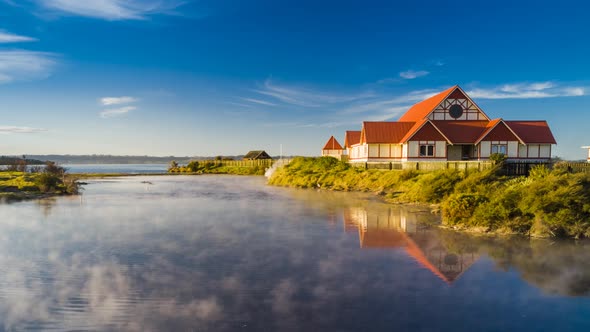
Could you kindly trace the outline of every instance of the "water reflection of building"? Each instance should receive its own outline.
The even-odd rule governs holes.
[[[473,263],[479,259],[479,254],[474,250],[469,250],[458,246],[454,246],[452,242],[446,242],[437,230],[420,225],[418,214],[396,207],[373,209],[367,209],[363,207],[352,207],[345,210],[344,215],[344,228],[346,232],[358,231],[360,247],[365,249],[376,248],[403,248],[407,254],[419,264],[447,283],[451,283],[458,279]]]

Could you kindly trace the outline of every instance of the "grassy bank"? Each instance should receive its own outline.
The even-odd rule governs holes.
[[[499,175],[498,170],[474,171],[444,170],[425,172],[411,170],[395,171],[366,170],[352,167],[329,156],[320,158],[296,158],[288,165],[277,170],[269,180],[269,184],[305,188],[321,188],[333,190],[378,192],[391,202],[437,204],[440,208],[444,226],[482,232],[514,233],[539,237],[590,237],[590,174],[584,173],[572,174],[561,168],[556,168],[551,171],[543,167],[535,168],[528,177],[507,177]]]
[[[192,161],[185,166],[176,165],[175,163],[171,164],[168,170],[169,173],[201,174],[222,174],[245,175],[264,175],[266,168],[262,165],[253,164],[252,166],[232,166],[210,161]]]
[[[75,179],[70,176],[65,174],[63,168],[53,165],[56,168],[46,167],[44,171],[32,173],[13,171],[0,171],[0,199],[5,200],[13,200],[39,198],[58,195],[74,194],[78,192],[78,185]]]

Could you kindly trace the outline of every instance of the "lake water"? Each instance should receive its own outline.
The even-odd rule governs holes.
[[[138,174],[167,173],[168,164],[66,164],[62,166],[65,167],[69,173],[115,173]]]
[[[261,177],[209,176],[158,177],[154,176],[89,181],[81,197],[65,197],[0,205],[0,330],[205,331],[587,331],[590,327],[590,245],[586,242],[536,241],[474,237],[428,227],[437,217],[415,208],[386,205],[371,196],[269,187]]]

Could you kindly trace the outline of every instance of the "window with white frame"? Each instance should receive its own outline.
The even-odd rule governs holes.
[[[491,153],[493,154],[497,153],[498,154],[502,154],[507,155],[507,144],[492,144],[491,147]]]
[[[435,143],[429,141],[419,142],[419,156],[422,157],[434,157],[435,153]]]

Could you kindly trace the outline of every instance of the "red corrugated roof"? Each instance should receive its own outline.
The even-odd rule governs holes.
[[[398,143],[402,142],[402,138],[407,134],[414,124],[413,122],[363,122],[363,125],[361,133],[361,141],[365,143]]]
[[[434,120],[436,121],[431,121],[449,140],[453,144],[457,144],[468,143],[473,144],[482,134],[486,130],[486,126],[491,122],[483,120],[471,120],[467,121],[455,120],[451,121],[443,120]]]
[[[325,145],[323,149],[324,150],[340,150],[344,149],[342,147],[334,137],[332,135]]]
[[[344,146],[347,147],[347,148],[360,143],[361,135],[361,131],[346,131],[345,135]]]
[[[527,144],[539,143],[540,144],[557,144],[555,139],[546,121],[543,120],[539,121],[504,121],[515,133],[519,137]]]
[[[452,93],[459,86],[454,86],[450,88],[433,96],[422,101],[412,106],[405,114],[400,117],[399,121],[412,122],[420,121],[427,117],[429,113],[435,109],[440,103],[446,99],[448,95]]]

